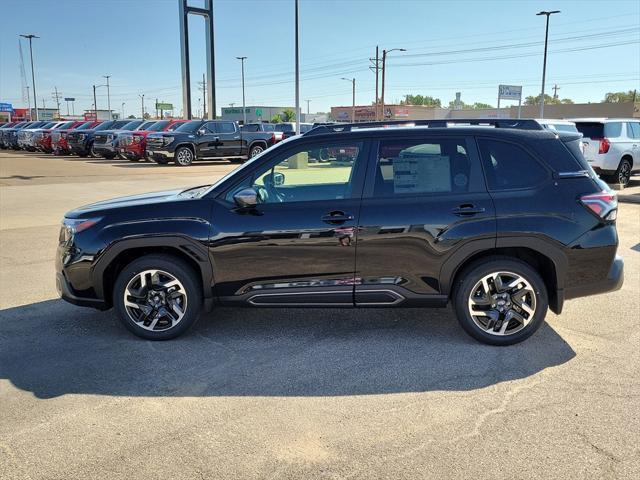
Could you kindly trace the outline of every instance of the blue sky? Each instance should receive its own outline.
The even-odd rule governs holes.
[[[300,4],[301,100],[311,99],[310,112],[327,111],[331,106],[351,104],[351,85],[340,77],[356,77],[358,104],[369,104],[375,97],[375,77],[367,68],[376,48],[407,48],[407,53],[394,52],[388,59],[386,101],[392,103],[408,93],[437,96],[446,105],[461,90],[463,101],[495,104],[498,83],[522,85],[524,95],[539,94],[545,19],[534,14],[541,10],[563,10],[551,19],[547,91],[556,83],[560,86],[559,95],[579,102],[600,101],[606,92],[640,88],[640,2],[633,0],[583,1],[500,1],[302,0]],[[124,101],[126,114],[140,112],[139,94],[144,94],[148,106],[157,98],[180,107],[181,99],[177,0],[0,0],[0,101],[23,106],[19,71],[18,34],[33,33],[43,37],[34,43],[39,105],[53,106],[52,92],[56,86],[65,96],[76,97],[76,113],[92,105],[92,84],[103,83],[102,75],[111,74],[111,108],[119,110]],[[293,0],[214,0],[218,107],[241,103],[240,63],[235,56],[246,56],[247,105],[294,105]],[[204,21],[197,17],[190,19],[193,96],[194,105],[200,95],[195,84],[204,72]],[[106,89],[98,89],[98,108],[106,108]],[[24,43],[25,67],[29,81],[28,49]],[[201,6],[202,0],[192,0],[191,4]]]

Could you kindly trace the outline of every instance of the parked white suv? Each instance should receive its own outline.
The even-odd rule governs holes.
[[[535,119],[540,125],[549,130],[576,133],[578,133],[575,122],[567,120],[557,119]]]
[[[640,119],[608,118],[590,119],[573,119],[579,132],[583,133],[584,155],[590,165],[609,183],[628,185],[632,172],[640,171]]]

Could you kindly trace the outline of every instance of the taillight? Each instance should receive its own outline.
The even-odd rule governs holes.
[[[276,134],[274,133],[272,133],[271,139],[272,143],[276,143]]]
[[[581,203],[589,210],[600,218],[606,220],[614,221],[617,216],[617,197],[615,193],[608,191],[604,191],[593,194],[582,195],[580,198]]]
[[[606,138],[601,138],[599,144],[599,154],[604,154],[608,152],[610,147],[610,141]]]

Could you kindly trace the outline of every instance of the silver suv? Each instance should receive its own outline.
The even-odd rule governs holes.
[[[584,156],[593,168],[609,183],[618,183],[626,186],[629,182],[632,172],[640,171],[640,119],[604,119],[573,119],[579,132],[583,133],[584,151]]]

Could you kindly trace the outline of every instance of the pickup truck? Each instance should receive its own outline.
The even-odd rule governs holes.
[[[276,125],[269,123],[257,122],[255,123],[248,123],[241,126],[240,129],[243,132],[271,132],[275,133],[276,137],[276,142],[280,141],[284,139],[284,132],[276,130]]]
[[[94,137],[93,150],[97,156],[100,156],[106,159],[114,159],[118,154],[118,150],[120,135],[140,129],[144,129],[149,127],[155,123],[153,120],[149,121],[142,119],[133,119],[124,125],[108,130],[106,130],[96,133]]]
[[[120,135],[117,149],[119,155],[133,162],[136,162],[146,157],[146,138],[150,133],[165,132],[170,132],[175,130],[187,121],[180,119],[165,119],[156,122],[145,130],[137,130],[133,132],[123,133]]]
[[[180,166],[189,166],[196,160],[219,159],[228,159],[242,162],[261,153],[277,142],[275,132],[243,132],[235,122],[220,120],[193,120],[185,123],[172,132],[162,132],[147,135],[147,156],[159,164],[166,164],[172,162]]]
[[[120,120],[116,121],[112,120],[103,122],[96,126],[82,131],[74,130],[70,131],[67,136],[67,143],[71,152],[81,157],[85,157],[90,156],[96,158],[98,155],[94,148],[94,138],[97,133],[102,131],[119,129],[131,121],[129,120]]]

